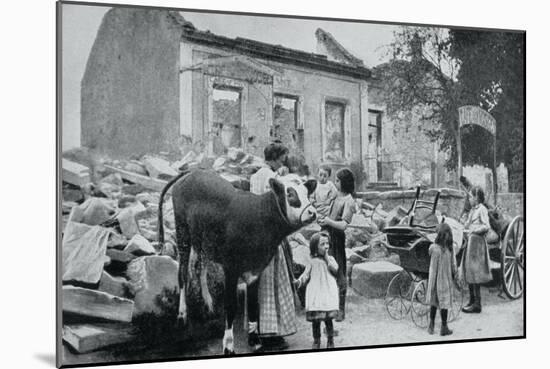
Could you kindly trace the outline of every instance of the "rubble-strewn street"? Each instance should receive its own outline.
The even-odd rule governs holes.
[[[441,337],[438,333],[440,318],[436,319],[436,334],[430,336],[426,331],[415,326],[409,317],[403,320],[393,320],[387,314],[382,299],[367,299],[352,291],[348,294],[349,312],[344,322],[335,324],[339,336],[335,337],[336,347],[351,347],[418,342],[426,342],[521,336],[523,332],[523,299],[512,301],[498,297],[498,292],[484,288],[483,293],[484,304],[483,313],[478,315],[461,314],[458,319],[449,325],[454,331],[452,336]],[[216,356],[221,354],[221,340],[215,339],[187,342],[171,342],[155,347],[144,348],[131,344],[117,348],[78,355],[65,347],[64,352],[66,363],[133,361],[138,360],[183,358],[206,356]],[[294,335],[287,337],[289,347],[286,351],[311,350],[311,326],[305,319],[303,311],[298,316],[298,332]],[[251,349],[247,344],[246,336],[242,328],[242,317],[236,324],[236,349],[238,353],[250,353]]]

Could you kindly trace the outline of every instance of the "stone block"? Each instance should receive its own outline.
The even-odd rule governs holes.
[[[151,244],[145,237],[140,234],[135,234],[132,238],[128,243],[124,250],[124,251],[132,254],[137,256],[152,255],[156,253],[156,251]]]
[[[75,222],[69,222],[66,227],[64,234],[62,246],[62,277],[63,281],[75,281],[93,284],[98,283],[107,258],[106,251],[110,230],[99,226],[90,226]]]
[[[90,169],[85,166],[71,161],[63,158],[62,161],[62,181],[81,187],[86,184],[91,182],[91,176]]]
[[[212,166],[214,170],[218,170],[222,169],[225,163],[226,159],[223,157],[219,157],[214,161],[213,166]]]
[[[118,207],[121,208],[125,208],[129,206],[130,206],[136,202],[136,197],[132,195],[122,195],[118,200]]]
[[[63,327],[63,340],[69,345],[78,353],[86,353],[105,348],[111,346],[132,341],[136,336],[132,333],[134,329],[131,325],[119,323],[113,324],[88,324],[68,325]]]
[[[354,265],[351,274],[351,285],[354,290],[361,295],[370,298],[384,298],[387,287],[393,276],[403,270],[401,267],[386,261],[376,261],[374,262],[366,262]]]
[[[62,191],[62,198],[64,202],[74,202],[79,203],[84,201],[84,195],[81,189],[69,188],[63,188]]]
[[[134,302],[130,300],[112,295],[104,292],[66,285],[62,290],[62,301],[63,311],[91,317],[117,321],[128,322],[132,321],[132,314],[134,306]]]
[[[179,294],[178,271],[178,263],[168,256],[145,256],[136,259],[130,263],[127,270],[127,274],[134,296],[134,301],[135,305],[134,314],[136,317],[144,314],[151,313],[158,316],[162,315],[168,310],[164,304],[174,305],[177,307],[178,301],[172,297],[172,301],[164,301],[170,293],[173,295]]]
[[[121,277],[115,277],[104,271],[103,271],[98,287],[99,291],[105,292],[115,296],[126,298],[129,294],[129,282],[125,278]]]
[[[148,172],[150,177],[160,179],[168,179],[173,177],[177,175],[178,171],[172,168],[169,162],[161,158],[146,156],[142,160],[145,167]]]
[[[113,207],[104,199],[93,197],[91,197],[79,206],[73,208],[69,220],[72,221],[82,223],[93,226],[100,224],[111,218],[114,213]]]
[[[112,248],[108,249],[107,248],[106,254],[110,259],[112,264],[113,263],[122,264],[127,264],[136,258],[136,256],[130,253]]]
[[[123,208],[116,217],[119,222],[122,233],[126,238],[130,239],[137,234],[141,233],[140,232],[138,224],[135,218],[135,214],[132,208]]]
[[[135,198],[144,205],[146,206],[151,203],[153,204],[157,204],[158,206],[159,198],[159,197],[152,194],[148,192],[143,192],[136,195]]]
[[[131,161],[126,163],[125,162],[123,169],[127,171],[136,173],[142,175],[147,176],[148,174],[147,170],[143,164],[137,161]]]

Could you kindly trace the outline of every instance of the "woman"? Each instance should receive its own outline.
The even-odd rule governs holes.
[[[339,322],[345,320],[345,302],[347,290],[345,245],[346,241],[345,231],[348,225],[352,220],[353,214],[355,211],[355,202],[352,195],[355,191],[355,181],[353,173],[348,168],[342,168],[336,174],[335,186],[338,191],[337,196],[332,204],[328,216],[319,220],[319,225],[328,231],[331,242],[330,252],[338,264],[337,280],[339,292],[339,312],[336,321]]]
[[[476,185],[471,192],[472,209],[471,209],[465,224],[465,231],[468,236],[468,242],[466,248],[463,252],[461,266],[465,282],[469,284],[470,299],[468,304],[462,310],[466,313],[481,313],[481,305],[480,284],[490,282],[492,278],[489,262],[489,254],[487,244],[484,237],[490,229],[488,211],[484,203],[485,199],[483,190]]]
[[[288,252],[285,248],[285,241],[283,241],[274,257],[261,274],[258,281],[257,296],[248,296],[249,324],[249,345],[253,346],[257,352],[264,346],[268,346],[272,349],[284,349],[287,345],[282,337],[296,333],[296,321],[294,301],[294,295],[291,284],[293,279],[289,272],[287,258]],[[278,141],[267,146],[264,151],[264,157],[266,165],[251,176],[251,193],[262,194],[270,190],[269,179],[288,173],[286,166],[288,149]]]

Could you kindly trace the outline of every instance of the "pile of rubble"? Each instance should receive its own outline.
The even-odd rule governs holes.
[[[245,153],[241,150],[231,148],[225,156],[213,158],[190,151],[180,161],[171,162],[160,156],[145,156],[139,160],[98,160],[85,152],[69,153],[62,161],[62,198],[63,234],[62,251],[63,311],[65,324],[63,338],[78,353],[88,352],[134,339],[133,323],[147,316],[161,316],[168,313],[174,318],[179,298],[175,241],[175,224],[170,193],[166,196],[163,208],[163,218],[166,241],[162,249],[158,242],[158,208],[160,193],[168,181],[184,169],[211,168],[236,186],[245,189],[249,189],[249,178],[264,164],[260,158]],[[218,280],[222,278],[219,270],[212,266],[213,278]]]

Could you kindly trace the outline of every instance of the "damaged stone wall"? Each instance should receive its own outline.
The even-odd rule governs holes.
[[[397,117],[390,117],[385,111],[384,93],[378,81],[369,86],[368,94],[369,104],[380,108],[383,112],[382,123],[382,161],[386,162],[393,161],[401,162],[402,167],[396,163],[392,165],[394,181],[400,183],[403,188],[413,187],[418,184],[439,187],[446,186],[442,181],[445,177],[444,160],[444,154],[436,149],[436,145],[426,134],[426,130],[435,128],[434,123],[419,120],[423,108],[419,106],[412,111],[404,111]]]
[[[166,11],[143,9],[113,8],[107,12],[103,19],[89,57],[81,87],[81,145],[106,153],[113,157],[124,157],[166,151],[177,150],[179,138],[179,109],[177,97],[179,93],[178,69],[179,55],[179,42],[181,31]]]
[[[273,70],[274,74],[272,84],[261,81],[249,82],[241,75],[249,73],[234,67],[226,69],[218,68],[217,73],[234,77],[240,73],[240,79],[219,77],[241,89],[243,94],[243,145],[246,152],[263,157],[263,148],[274,139],[279,139],[290,148],[290,153],[299,157],[303,156],[312,173],[315,173],[319,165],[323,163],[321,124],[324,118],[321,114],[327,101],[335,101],[342,102],[350,114],[346,117],[350,130],[344,146],[349,147],[350,155],[337,164],[358,168],[358,178],[361,177],[361,134],[359,80],[334,74],[315,71],[304,67],[292,66],[268,60],[252,58],[257,63]],[[209,85],[208,79],[213,77],[193,70],[192,85],[192,116],[193,140],[206,142],[211,139],[208,124],[208,96],[205,92]],[[197,65],[207,59],[230,55],[227,50],[188,43],[182,47],[190,49],[190,59],[183,64]],[[278,107],[278,97],[298,99],[294,113],[289,106]]]

